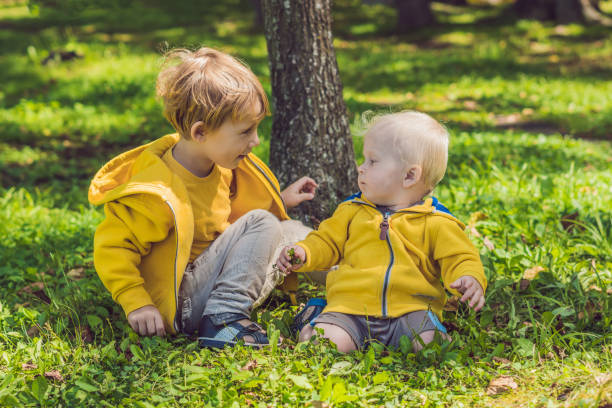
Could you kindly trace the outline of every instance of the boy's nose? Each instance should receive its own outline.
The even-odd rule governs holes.
[[[260,139],[259,139],[257,131],[255,132],[254,133],[254,138],[251,144],[252,144],[252,147],[255,147],[259,145],[260,143]]]

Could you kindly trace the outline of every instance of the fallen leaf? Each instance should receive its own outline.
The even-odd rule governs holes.
[[[447,302],[444,307],[444,310],[447,311],[456,312],[458,309],[458,304],[459,298],[456,296],[451,296],[447,301]]]
[[[257,360],[252,360],[248,362],[247,361],[246,365],[241,368],[241,370],[246,371],[251,371],[258,366]]]
[[[534,110],[530,108],[524,108],[521,113],[525,116],[529,116],[534,114]]]
[[[498,362],[504,364],[509,364],[513,363],[509,360],[501,357],[494,356],[493,359],[493,361]]]
[[[501,115],[495,116],[495,124],[498,125],[508,125],[515,124],[519,122],[522,116],[518,113],[511,113],[513,114],[505,115]]]
[[[463,105],[466,110],[470,110],[471,111],[479,109],[477,108],[479,107],[477,102],[472,100],[467,100],[463,102]]]
[[[58,370],[52,370],[44,373],[44,376],[51,379],[61,382],[65,381],[64,380],[63,376],[61,374]]]
[[[491,251],[495,249],[494,244],[490,241],[488,237],[485,236],[483,242],[483,243],[487,249],[491,250]]]
[[[28,362],[26,363],[22,363],[22,370],[27,370],[25,371],[34,370],[38,368],[37,364],[31,363],[32,362]]]
[[[80,268],[75,268],[71,270],[67,273],[67,276],[74,280],[79,280],[85,277],[85,271],[83,267],[78,267]]]
[[[88,344],[92,343],[94,337],[89,326],[85,325],[83,325],[80,332],[81,338],[83,342],[83,343]]]
[[[541,266],[534,266],[536,267],[529,268],[525,270],[523,275],[523,279],[529,280],[533,280],[537,277],[539,273],[545,270],[545,268]]]
[[[500,394],[509,390],[518,388],[517,384],[511,376],[499,376],[499,377],[492,379],[489,384],[486,391],[486,395],[496,395]]]
[[[33,282],[20,289],[17,293],[21,294],[25,293],[34,295],[40,299],[44,302],[48,304],[50,303],[50,298],[45,294],[44,289],[44,282]]]
[[[36,292],[44,289],[44,283],[42,282],[34,282],[32,283],[27,285],[19,290],[18,291],[17,293],[20,294],[25,292],[26,293],[32,294]]]
[[[521,279],[519,282],[519,290],[521,291],[525,291],[530,285],[531,281],[528,279]]]
[[[30,338],[37,337],[40,332],[40,330],[38,326],[31,326],[27,331],[26,333]]]

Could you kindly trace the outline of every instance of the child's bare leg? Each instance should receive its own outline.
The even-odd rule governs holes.
[[[343,353],[347,353],[356,350],[357,348],[354,342],[348,333],[337,325],[320,323],[315,325],[315,328],[323,329],[324,332],[323,337],[328,339],[336,345],[338,350]],[[309,340],[315,333],[314,328],[310,325],[306,325],[300,333],[299,338],[300,342]]]
[[[430,330],[422,332],[418,335],[425,345],[433,341],[435,337],[436,330]],[[414,352],[420,351],[423,347],[416,337],[412,342]],[[440,332],[439,333],[441,337],[446,340],[451,341],[451,337],[447,334]]]

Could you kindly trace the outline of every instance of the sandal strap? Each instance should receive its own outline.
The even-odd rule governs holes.
[[[256,323],[251,323],[250,325],[242,327],[234,337],[233,341],[238,341],[242,339],[246,336],[251,336],[254,341],[248,343],[254,344],[267,345],[269,342],[267,335],[261,332],[262,328]]]

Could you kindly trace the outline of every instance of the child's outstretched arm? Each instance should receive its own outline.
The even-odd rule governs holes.
[[[281,192],[281,196],[287,208],[292,208],[298,205],[304,201],[311,200],[315,197],[315,192],[318,185],[314,180],[305,176],[290,185]]]
[[[302,247],[298,245],[290,245],[292,246],[287,246],[282,250],[276,263],[279,269],[286,274],[291,273],[295,269],[299,268],[306,263],[307,258],[306,253]]]
[[[461,302],[469,301],[469,306],[478,312],[483,307],[485,303],[484,290],[478,281],[472,276],[467,275],[461,277],[449,285],[452,288],[458,291],[463,295],[460,299]]]

